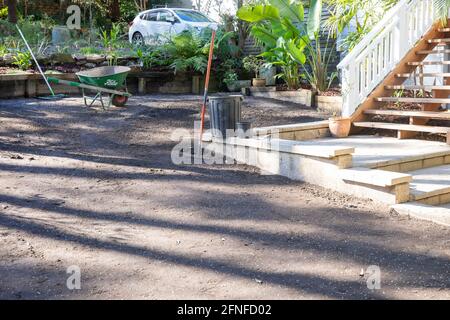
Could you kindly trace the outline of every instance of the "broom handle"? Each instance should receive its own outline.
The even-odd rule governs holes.
[[[201,117],[200,138],[200,144],[202,143],[202,139],[204,127],[204,120],[206,109],[207,100],[210,76],[211,66],[213,57],[214,45],[215,37],[217,32],[213,29],[212,31],[211,42],[210,46],[208,63],[206,76],[205,80],[205,84],[203,101],[201,113]]]
[[[48,87],[53,97],[55,94],[47,79],[42,70],[35,56],[26,39],[17,24],[16,23],[16,27],[19,32],[29,51],[39,71]]]

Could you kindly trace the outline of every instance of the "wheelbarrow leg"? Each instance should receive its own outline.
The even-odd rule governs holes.
[[[115,94],[111,94],[109,97],[108,108],[108,110],[111,106],[115,96],[116,96]]]
[[[82,92],[85,106],[89,108],[89,106],[87,102],[87,98],[85,93],[85,89],[83,88],[82,87]]]
[[[103,110],[106,111],[105,105],[104,104],[102,92],[101,91],[97,94],[99,95],[99,99],[101,103],[102,107]]]

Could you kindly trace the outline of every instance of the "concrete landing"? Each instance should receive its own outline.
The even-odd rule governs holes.
[[[390,165],[401,162],[420,160],[431,156],[444,155],[450,155],[450,146],[445,143],[441,142],[412,139],[400,140],[396,138],[387,137],[371,136],[363,135],[365,136],[351,136],[347,138],[340,139],[330,138],[325,138],[313,140],[314,144],[319,145],[336,147],[341,145],[347,147],[354,147],[355,151],[353,154],[353,167],[361,167],[376,168]]]
[[[450,205],[438,206],[433,206],[416,202],[392,205],[391,208],[400,215],[404,215],[416,218],[418,219],[430,221],[445,226],[450,227]]]
[[[413,180],[410,184],[410,189],[412,200],[418,200],[448,193],[450,193],[450,165],[443,165],[445,166],[440,166],[422,169],[414,171],[407,172],[413,176]],[[450,202],[450,195],[447,201],[441,201],[444,202]]]

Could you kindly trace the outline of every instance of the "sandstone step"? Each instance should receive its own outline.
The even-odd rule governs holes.
[[[343,180],[356,182],[371,185],[383,187],[388,187],[400,184],[412,182],[412,177],[410,174],[400,173],[382,170],[365,168],[351,168],[349,169],[345,169],[340,171],[340,176]]]
[[[412,175],[412,181],[410,184],[410,195],[411,201],[422,201],[427,204],[439,204],[450,203],[450,165],[442,165],[408,172],[408,174]]]

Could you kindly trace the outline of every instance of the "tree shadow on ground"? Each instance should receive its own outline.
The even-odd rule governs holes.
[[[41,199],[32,199],[1,195],[0,201],[14,206],[31,208],[72,217],[98,221],[124,223],[167,230],[179,230],[198,233],[206,233],[235,238],[245,241],[256,243],[278,250],[294,250],[314,252],[322,256],[339,261],[350,261],[364,266],[379,265],[385,273],[395,273],[399,275],[395,285],[405,290],[421,286],[431,288],[450,289],[449,272],[450,259],[446,257],[438,257],[404,250],[381,244],[377,241],[355,239],[354,232],[380,238],[398,231],[394,228],[383,231],[372,227],[373,217],[352,212],[359,223],[346,226],[341,223],[331,223],[324,212],[324,208],[301,211],[309,213],[297,216],[297,224],[312,224],[328,231],[318,235],[284,233],[241,228],[214,224],[214,220],[208,219],[202,224],[168,220],[153,217],[149,218],[141,215],[126,215],[120,212],[98,212],[68,207]],[[342,281],[312,274],[273,272],[257,270],[228,261],[180,254],[163,250],[152,249],[127,243],[116,243],[91,236],[77,234],[60,228],[51,224],[51,220],[40,221],[34,218],[26,218],[15,215],[1,214],[0,225],[38,236],[64,242],[71,242],[99,250],[111,250],[122,253],[151,259],[182,266],[191,267],[199,271],[211,271],[249,280],[260,279],[267,283],[294,289],[303,294],[318,294],[331,298],[383,298],[378,292],[366,290],[364,281]],[[277,207],[272,204],[267,203],[271,211],[284,211],[285,207]],[[252,218],[255,222],[259,222],[257,213]],[[435,275],[442,275],[441,280]],[[206,210],[202,207],[198,210]]]

